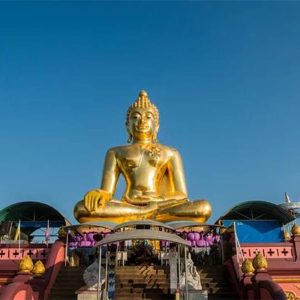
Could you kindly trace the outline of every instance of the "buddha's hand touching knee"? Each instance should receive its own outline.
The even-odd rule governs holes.
[[[97,208],[104,206],[107,201],[111,200],[112,196],[111,194],[104,190],[98,189],[94,190],[92,190],[87,193],[86,194],[84,197],[84,204],[88,211],[92,212],[97,210]]]

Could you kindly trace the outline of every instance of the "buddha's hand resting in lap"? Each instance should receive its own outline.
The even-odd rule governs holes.
[[[88,211],[93,212],[91,211],[96,211],[96,209],[105,205],[105,203],[112,199],[112,195],[106,191],[105,190],[97,189],[95,190],[89,191],[84,197],[84,204]]]

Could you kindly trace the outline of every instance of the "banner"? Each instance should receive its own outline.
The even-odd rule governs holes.
[[[18,239],[20,235],[20,226],[21,224],[20,219],[18,225],[16,232],[15,233],[14,240],[18,240]]]

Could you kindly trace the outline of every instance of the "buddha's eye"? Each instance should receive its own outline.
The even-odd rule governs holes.
[[[146,118],[149,119],[153,119],[153,117],[152,113],[147,113]]]
[[[132,119],[135,119],[136,120],[140,118],[140,115],[136,113],[132,115]]]

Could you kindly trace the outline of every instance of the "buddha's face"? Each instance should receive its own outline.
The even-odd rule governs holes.
[[[135,140],[147,140],[152,139],[154,135],[157,130],[154,115],[154,113],[151,108],[144,109],[142,108],[135,108],[131,113],[129,117],[128,129],[131,134]]]

